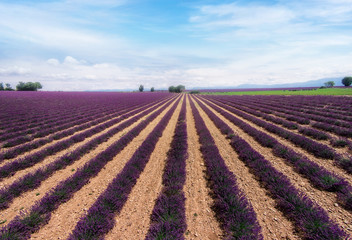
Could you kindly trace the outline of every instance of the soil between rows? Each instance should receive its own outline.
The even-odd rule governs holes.
[[[214,110],[214,109],[206,105],[210,109],[220,118],[225,122],[233,129],[235,133],[239,135],[257,151],[267,159],[276,169],[284,174],[297,189],[308,196],[311,200],[315,202],[325,210],[328,214],[330,218],[338,223],[348,234],[352,235],[352,213],[346,210],[340,206],[336,203],[336,194],[334,193],[319,190],[313,187],[307,179],[295,172],[291,166],[286,164],[285,160],[279,158],[273,155],[270,148],[263,147],[254,139],[250,136]],[[218,106],[223,110],[239,118],[249,124],[253,127],[266,133],[268,132],[232,113]],[[281,144],[286,145],[285,143],[281,141],[277,136],[271,135],[273,137],[281,143]],[[289,146],[295,150],[297,147]]]
[[[54,211],[51,218],[48,223],[37,232],[33,234],[31,239],[56,239],[59,237],[62,239],[66,239],[75,227],[78,221],[88,210],[116,176],[120,172],[127,162],[157,124],[171,107],[173,105],[170,105],[155,119],[144,129],[140,132],[141,133],[117,155],[111,161],[107,163],[105,167],[82,188],[77,192],[73,196],[69,201],[59,206],[59,208]],[[174,102],[178,100],[173,100]]]
[[[187,97],[186,113],[188,148],[188,158],[186,161],[186,180],[184,188],[184,191],[186,199],[185,207],[186,211],[186,217],[187,229],[184,237],[191,240],[195,239],[212,240],[220,239],[222,235],[222,231],[215,217],[215,215],[211,208],[213,201],[209,194],[210,194],[205,177],[205,166],[200,149],[200,145],[195,127],[195,123],[189,101]]]
[[[106,240],[125,239],[123,240],[136,239],[144,239],[149,229],[150,223],[150,216],[153,210],[157,198],[162,188],[162,176],[164,171],[167,155],[174,133],[182,104],[182,100],[181,100],[158,142],[145,168],[141,174],[136,184],[129,195],[127,200],[120,213],[115,217],[116,223],[114,227],[105,237]]]
[[[325,159],[318,158],[304,149],[300,147],[296,146],[291,142],[290,141],[285,139],[270,132],[252,122],[245,119],[240,116],[236,115],[225,109],[220,106],[217,107],[219,107],[223,110],[235,116],[260,131],[264,132],[275,139],[282,144],[289,147],[293,149],[298,153],[302,154],[304,156],[313,161],[320,166],[325,168],[339,176],[343,178],[347,181],[352,185],[352,175],[351,175],[347,173],[342,169],[338,167],[334,164],[333,160]],[[256,117],[257,118],[271,124],[275,125],[275,126],[283,128],[283,127],[277,124],[275,124],[264,119]],[[245,113],[250,114],[241,110],[237,109],[238,110]],[[284,129],[288,131],[290,130],[286,129]],[[204,99],[203,97],[202,100]]]
[[[262,229],[262,232],[264,239],[301,239],[297,235],[292,224],[280,211],[275,208],[275,202],[268,194],[267,190],[261,187],[259,183],[255,178],[255,177],[238,157],[237,153],[231,147],[228,140],[213,123],[206,114],[195,101],[195,104],[213,137],[221,155],[229,169],[233,172],[236,177],[238,186],[251,204],[257,216],[258,221]]]
[[[4,226],[8,223],[17,215],[23,210],[24,211],[29,210],[32,205],[37,201],[44,197],[45,193],[53,188],[61,181],[73,175],[78,168],[81,167],[88,161],[110,146],[110,144],[119,139],[123,135],[137,125],[147,117],[147,115],[137,121],[127,128],[108,139],[107,141],[97,146],[97,147],[86,154],[69,166],[63,169],[56,172],[42,183],[39,188],[33,190],[25,193],[20,196],[13,201],[9,208],[4,210],[0,212],[0,220],[7,220]],[[46,166],[42,163],[40,163],[28,169],[28,171],[34,172],[33,168],[38,169],[37,165],[40,167]],[[111,127],[117,127],[115,125]],[[116,125],[120,125],[120,123]]]
[[[11,184],[16,180],[22,177],[27,174],[27,173],[36,171],[36,170],[53,162],[60,157],[73,151],[77,148],[84,145],[85,144],[91,140],[107,132],[111,129],[127,121],[137,115],[136,113],[134,116],[131,116],[112,126],[105,129],[104,130],[89,137],[84,139],[82,142],[79,142],[74,144],[68,148],[61,151],[53,155],[47,156],[44,160],[39,163],[38,163],[33,166],[19,171],[14,174],[14,175],[4,179],[0,182],[0,187],[5,187]],[[66,139],[73,136],[97,126],[105,123],[106,122],[112,120],[110,119],[100,124],[93,126],[90,128],[80,131],[76,132],[76,133],[65,138]],[[127,127],[129,128],[124,129],[122,133],[117,133],[120,135],[123,133],[127,132],[132,127]],[[151,106],[146,109],[141,111],[142,112],[148,112],[148,109],[152,108],[154,106]],[[98,152],[98,148],[102,149],[103,144],[99,146],[98,145],[95,152]],[[132,123],[133,126],[137,125],[136,123]],[[137,121],[137,123],[141,122],[141,119]],[[42,147],[39,149],[43,149]]]

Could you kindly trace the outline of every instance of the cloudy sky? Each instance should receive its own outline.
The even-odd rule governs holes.
[[[264,0],[260,1],[196,0],[38,0],[34,1],[18,0],[0,0],[0,82],[10,83],[14,87],[20,81],[39,81],[44,86],[43,90],[87,90],[110,89],[137,89],[141,83],[147,89],[151,87],[158,89],[173,85],[184,84],[186,88],[199,87],[235,86],[246,83],[256,83],[265,84],[299,82],[328,77],[338,77],[352,74],[352,0]]]

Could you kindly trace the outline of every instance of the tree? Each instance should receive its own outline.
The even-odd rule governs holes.
[[[144,88],[144,86],[142,85],[139,86],[139,91],[142,92],[143,92]]]
[[[185,86],[181,85],[176,86],[178,87],[170,86],[169,88],[169,92],[172,92],[179,93],[185,90]]]
[[[175,87],[174,86],[170,86],[168,90],[170,91],[168,92],[175,92]]]
[[[176,88],[176,92],[179,93],[185,90],[185,86],[183,85],[178,85]]]
[[[1,81],[0,86],[0,91],[3,91],[4,89],[3,83]]]
[[[17,91],[37,91],[37,90],[42,88],[42,85],[38,82],[29,82],[23,83],[25,82],[19,82],[19,83],[16,87]]]
[[[329,82],[325,82],[324,85],[327,87],[332,87],[336,84],[335,83],[334,81],[327,81]]]
[[[37,89],[42,89],[42,87],[41,83],[37,82],[34,83]]]
[[[5,84],[6,88],[3,90],[8,91],[13,91],[13,90],[10,84],[8,83]]]
[[[347,76],[342,79],[342,84],[347,87],[348,85],[349,87],[352,83],[352,77],[351,76]]]
[[[153,86],[151,89],[151,92],[154,92],[155,90]]]

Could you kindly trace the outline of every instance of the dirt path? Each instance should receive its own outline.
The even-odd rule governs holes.
[[[77,192],[74,195],[69,201],[59,206],[59,208],[53,212],[52,216],[48,224],[44,226],[37,232],[33,234],[31,239],[56,239],[59,237],[66,239],[70,233],[71,233],[79,219],[89,209],[99,196],[100,194],[104,192],[108,185],[122,169],[140,145],[161,119],[172,106],[169,106],[155,119],[144,129],[140,133],[132,142],[125,147],[123,151],[122,151],[99,172],[98,175],[91,179],[90,182]]]
[[[251,137],[218,113],[214,109],[210,108],[214,113],[233,129],[235,133],[242,137],[254,149],[264,156],[278,171],[283,173],[297,189],[308,196],[312,200],[322,207],[328,213],[330,218],[334,220],[341,226],[345,229],[348,234],[352,235],[352,213],[346,210],[339,206],[336,202],[336,194],[331,192],[321,191],[313,187],[306,178],[304,178],[294,171],[291,166],[287,165],[285,161],[273,155],[270,148],[263,147],[258,143]],[[210,107],[207,105],[208,109]]]
[[[178,106],[168,124],[157,144],[144,170],[141,174],[136,184],[129,195],[127,201],[123,207],[119,215],[115,216],[116,224],[112,230],[105,236],[105,240],[125,239],[123,240],[136,239],[144,239],[149,229],[150,223],[150,215],[151,215],[157,198],[162,188],[162,177],[165,165],[165,161],[167,157],[167,151],[169,150],[182,104],[182,100],[178,105]]]
[[[188,100],[187,99],[186,112],[188,147],[188,158],[186,161],[186,180],[184,190],[186,201],[185,205],[187,229],[186,231],[185,238],[191,240],[195,239],[212,240],[220,239],[222,235],[222,231],[217,220],[216,220],[215,215],[211,208],[213,201],[209,194],[210,194],[205,177],[206,177],[205,171],[206,171],[205,165],[200,150],[200,145],[191,108]]]
[[[226,164],[236,177],[238,186],[248,199],[257,215],[258,222],[262,228],[264,239],[300,239],[296,234],[293,226],[291,222],[285,218],[281,212],[275,208],[275,201],[267,195],[268,193],[265,189],[261,187],[259,183],[255,178],[255,177],[238,157],[237,153],[233,150],[225,136],[216,127],[200,107],[196,103],[196,106],[205,122],[207,127],[211,133],[222,157],[225,161]]]
[[[107,141],[99,145],[94,149],[89,152],[76,161],[71,165],[63,169],[56,172],[50,177],[43,182],[38,188],[23,194],[19,197],[14,200],[8,209],[0,211],[0,220],[7,220],[6,224],[12,220],[22,210],[28,210],[36,201],[41,199],[45,194],[47,192],[53,188],[61,181],[69,177],[74,174],[77,169],[82,166],[88,161],[110,146],[110,144],[119,139],[123,135],[137,125],[147,117],[147,115],[138,121],[134,123],[130,126],[122,131],[113,136]]]

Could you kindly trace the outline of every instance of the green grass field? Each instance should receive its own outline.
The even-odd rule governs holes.
[[[319,89],[311,90],[299,90],[295,91],[283,90],[275,90],[259,91],[227,92],[203,92],[202,94],[226,95],[352,95],[352,88],[326,88],[322,89],[318,88]]]

